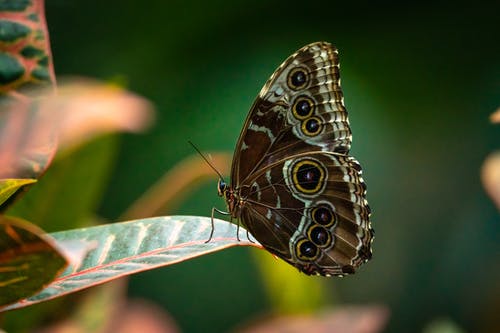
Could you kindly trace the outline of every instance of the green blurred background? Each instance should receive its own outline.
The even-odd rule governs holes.
[[[363,165],[376,235],[373,260],[352,277],[325,280],[332,304],[386,304],[392,312],[386,332],[419,332],[433,320],[447,318],[469,332],[487,332],[500,326],[499,215],[480,184],[480,168],[485,157],[500,146],[499,129],[489,123],[488,117],[500,104],[500,29],[498,23],[499,5],[437,1],[386,3],[333,1],[153,1],[47,0],[47,17],[57,75],[74,74],[124,82],[127,87],[153,101],[158,109],[156,125],[142,136],[127,135],[122,138],[118,160],[100,210],[102,217],[114,220],[142,193],[170,168],[194,152],[186,141],[192,140],[203,150],[232,151],[249,108],[261,87],[279,64],[295,50],[310,42],[322,40],[332,42],[340,51],[342,85],[353,131],[353,154]],[[133,297],[147,298],[163,306],[185,332],[224,332],[269,312],[271,305],[253,258],[247,249],[231,249],[169,267],[139,274],[131,278],[129,294]],[[213,206],[224,209],[224,203],[217,197],[215,176],[211,183],[196,189],[174,214],[207,215]]]

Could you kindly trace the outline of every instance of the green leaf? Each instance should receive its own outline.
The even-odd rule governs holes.
[[[21,220],[2,216],[0,216],[0,307],[13,303],[34,294],[48,284],[66,268],[67,264],[66,260],[55,247],[54,242],[44,234],[42,230],[31,224]]]
[[[0,182],[0,206],[19,189],[24,186],[30,184],[31,184],[37,181],[36,179],[1,179]]]
[[[260,270],[263,282],[273,306],[277,313],[285,314],[296,313],[304,313],[317,311],[327,304],[331,304],[335,302],[331,297],[326,289],[324,277],[315,276],[308,276],[304,274],[299,274],[296,268],[277,258],[266,251],[251,251]]]
[[[214,234],[210,242],[206,243],[211,230],[211,219],[206,217],[188,216],[173,216],[169,217],[158,217],[59,232],[51,234],[61,248],[69,244],[77,242],[86,244],[88,251],[80,260],[75,260],[61,276],[40,293],[1,310],[8,310],[26,306],[51,299],[128,275],[176,263],[234,246],[261,246],[248,240],[244,229],[240,227],[239,234],[240,242],[236,237],[237,226],[226,221],[214,220],[215,227]]]

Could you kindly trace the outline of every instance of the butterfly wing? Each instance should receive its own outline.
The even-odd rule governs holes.
[[[231,187],[238,199],[232,212],[263,246],[307,274],[340,275],[351,273],[371,256],[371,243],[373,235],[369,220],[370,210],[366,200],[366,187],[361,176],[361,168],[355,160],[347,155],[351,144],[351,132],[340,86],[338,52],[331,44],[320,42],[305,46],[287,59],[276,71],[264,86],[251,109],[237,144],[232,166]]]
[[[263,169],[252,183],[241,188],[241,193],[244,203],[241,209],[241,218],[243,223],[265,248],[308,274],[333,275],[342,275],[352,273],[364,262],[371,258],[371,243],[374,235],[369,222],[370,209],[366,200],[366,189],[360,165],[354,158],[340,154],[317,151],[295,154]]]
[[[335,47],[325,42],[317,42],[305,46],[292,55],[279,67],[262,88],[248,115],[236,146],[232,167],[231,182],[237,188],[256,170],[261,169],[292,152],[297,153],[307,151],[324,151],[346,153],[350,150],[351,132],[340,86],[338,53]]]

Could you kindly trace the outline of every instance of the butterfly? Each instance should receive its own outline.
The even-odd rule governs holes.
[[[258,95],[247,117],[237,143],[232,163],[230,184],[219,178],[217,193],[225,199],[229,215],[243,225],[265,249],[308,275],[341,276],[352,273],[372,256],[371,244],[374,234],[370,221],[371,212],[366,199],[366,188],[360,165],[349,153],[351,142],[351,131],[340,85],[338,51],[334,46],[326,42],[316,42],[303,47],[285,60],[271,76]]]

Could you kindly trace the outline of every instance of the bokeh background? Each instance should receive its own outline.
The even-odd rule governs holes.
[[[498,24],[499,5],[451,1],[428,1],[391,3],[332,1],[149,1],[47,0],[47,17],[57,75],[81,75],[119,82],[154,102],[158,111],[156,125],[145,135],[126,135],[122,137],[119,154],[99,214],[113,222],[142,193],[177,162],[194,153],[186,141],[191,140],[205,151],[232,151],[249,108],[263,84],[281,62],[297,49],[313,41],[325,40],[333,43],[340,51],[342,85],[353,131],[353,154],[363,165],[376,235],[373,260],[352,277],[325,280],[331,305],[358,304],[384,304],[392,311],[386,332],[419,332],[436,320],[449,320],[468,332],[500,332],[497,313],[500,307],[499,230],[500,219],[497,210],[483,191],[480,181],[480,167],[489,153],[500,148],[500,130],[489,122],[488,116],[500,106],[500,32]],[[129,295],[151,300],[165,308],[184,332],[226,332],[271,312],[271,303],[249,249],[237,248],[134,276],[130,280]],[[214,181],[193,189],[191,195],[172,213],[208,216],[213,206],[224,208],[224,203],[217,196]]]

